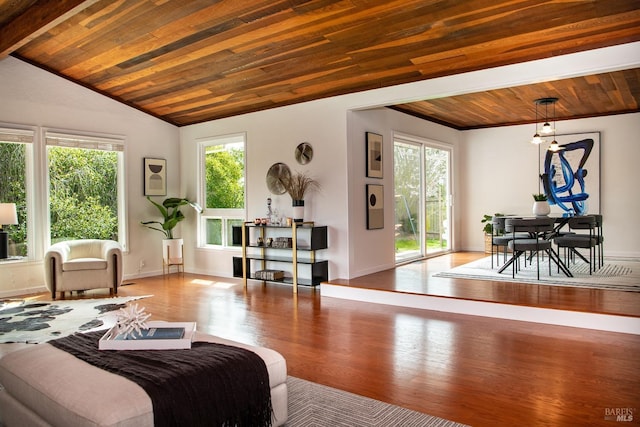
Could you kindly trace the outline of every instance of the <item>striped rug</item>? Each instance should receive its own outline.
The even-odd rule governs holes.
[[[297,378],[289,376],[287,382],[289,401],[288,405],[289,417],[285,427],[371,427],[375,426],[386,427],[455,427],[464,425],[372,399]]]
[[[633,259],[624,259],[604,258],[604,266],[589,275],[589,265],[578,258],[575,263],[571,262],[568,266],[574,277],[566,277],[562,272],[558,273],[557,267],[553,262],[551,268],[550,276],[548,256],[541,260],[540,271],[540,280],[537,279],[537,266],[535,258],[525,266],[521,261],[520,268],[515,275],[515,279],[512,278],[512,266],[508,266],[502,274],[497,272],[500,266],[496,264],[494,259],[494,269],[491,268],[491,258],[487,257],[434,275],[436,277],[458,278],[548,285],[624,291],[631,292],[640,292],[640,261]],[[499,259],[502,263],[502,254]]]

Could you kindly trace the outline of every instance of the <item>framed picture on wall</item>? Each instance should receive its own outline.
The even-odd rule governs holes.
[[[366,185],[367,203],[367,229],[380,229],[384,228],[384,190],[383,185],[371,184]]]
[[[553,214],[562,214],[583,215],[600,213],[600,132],[554,135],[561,150],[553,152],[544,149],[540,157],[542,182]]]
[[[374,178],[383,178],[383,139],[382,135],[369,132],[366,132],[366,176]]]
[[[166,159],[144,158],[143,168],[144,182],[144,196],[165,196],[167,192],[166,177]]]

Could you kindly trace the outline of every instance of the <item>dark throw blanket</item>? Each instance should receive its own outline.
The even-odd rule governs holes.
[[[245,349],[214,343],[194,342],[191,349],[171,350],[98,351],[98,341],[105,331],[98,331],[82,334],[77,334],[48,342],[54,346],[65,351],[86,362],[112,373],[120,375],[140,385],[150,397],[153,405],[154,426],[270,426],[272,413],[268,373],[264,361],[255,353]]]

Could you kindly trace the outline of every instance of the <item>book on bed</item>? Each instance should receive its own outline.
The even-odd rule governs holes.
[[[154,327],[153,328],[141,329],[139,333],[134,331],[132,334],[120,334],[112,339],[119,340],[139,340],[162,339],[183,339],[185,332],[185,327]]]
[[[175,349],[190,349],[196,329],[196,322],[175,322],[151,321],[147,323],[147,329],[143,330],[144,337],[136,336],[136,340],[131,337],[120,337],[115,326],[106,332],[100,340],[99,345],[99,350],[152,350]]]

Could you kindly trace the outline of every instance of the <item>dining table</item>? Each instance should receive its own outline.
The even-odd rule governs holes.
[[[569,221],[571,217],[564,214],[551,214],[542,217],[529,215],[505,215],[506,218],[520,219],[525,220],[530,219],[534,220],[544,218],[549,218],[554,220],[553,230],[538,234],[535,233],[530,233],[530,238],[542,238],[546,240],[550,240],[560,235],[562,229]],[[553,249],[553,245],[551,245],[548,252],[550,258],[567,277],[573,277],[573,275],[561,258],[557,252]],[[498,273],[502,273],[507,268],[513,264],[525,251],[514,251],[510,259],[508,260],[498,269]],[[532,260],[533,254],[529,254],[529,261]]]

